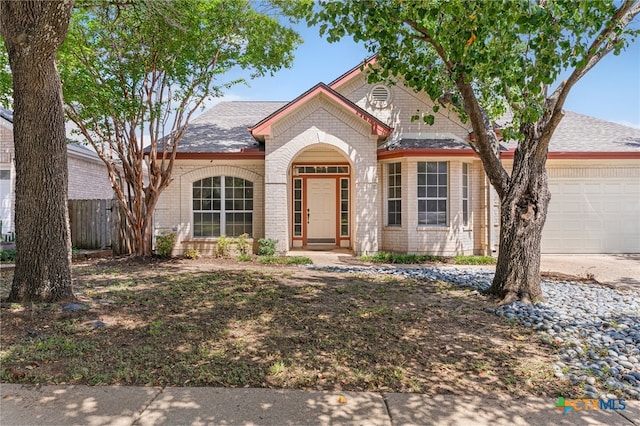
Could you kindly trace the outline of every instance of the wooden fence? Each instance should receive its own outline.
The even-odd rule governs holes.
[[[118,200],[69,200],[68,204],[72,243],[73,247],[80,249],[112,249],[114,255],[127,254],[131,252],[131,239],[127,224],[126,217],[119,204]]]

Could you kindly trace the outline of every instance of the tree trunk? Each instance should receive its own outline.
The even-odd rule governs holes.
[[[501,303],[509,303],[517,300],[527,303],[544,300],[541,288],[540,268],[542,231],[546,218],[550,196],[547,174],[545,167],[546,156],[535,158],[525,158],[517,149],[514,161],[514,168],[510,185],[508,190],[501,200],[500,231],[500,240],[498,258],[494,279],[488,293],[501,299]]]
[[[65,127],[60,78],[55,65],[55,52],[64,38],[69,19],[71,2],[1,2],[0,7],[0,25],[4,26],[2,33],[8,53],[13,77],[14,101],[14,135],[16,178],[15,197],[15,220],[17,261],[9,301],[22,302],[49,302],[73,298],[71,275],[71,241],[69,227],[67,203],[67,167]]]

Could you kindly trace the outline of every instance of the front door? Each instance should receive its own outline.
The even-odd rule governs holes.
[[[315,178],[307,180],[307,192],[306,197],[307,213],[307,244],[336,244],[336,178]]]

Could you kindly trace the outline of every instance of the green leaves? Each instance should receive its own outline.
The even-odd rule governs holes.
[[[374,4],[357,0],[346,0],[339,2],[327,2],[312,16],[311,23],[321,24],[322,33],[330,34],[332,41],[350,34],[355,40],[374,40],[372,53],[378,53],[378,62],[384,70],[372,73],[372,79],[398,78],[416,90],[425,91],[435,100],[445,91],[457,93],[456,80],[472,85],[476,98],[493,119],[505,112],[508,104],[513,113],[513,125],[516,130],[520,123],[538,119],[545,107],[546,86],[553,85],[562,71],[583,67],[594,54],[590,47],[596,35],[609,25],[615,25],[611,20],[618,7],[612,2],[595,0],[587,2],[564,0],[548,1],[542,6],[533,1],[487,1],[483,0],[410,2],[399,0],[379,0]],[[614,54],[623,49],[627,38],[635,36],[637,30],[618,28],[615,33],[616,39],[612,39]]]
[[[279,19],[284,11],[292,14],[291,19],[304,15],[310,3],[282,0],[254,4],[247,0],[177,0],[166,2],[138,0],[121,5],[110,2],[87,3],[73,15],[68,37],[59,54],[60,70],[63,78],[65,102],[74,107],[79,119],[100,122],[121,120],[135,126],[167,115],[173,110],[185,110],[189,105],[198,104],[208,96],[220,96],[225,88],[242,81],[225,81],[223,75],[235,66],[254,71],[252,76],[260,76],[292,65],[292,51],[302,40],[291,28],[281,25]]]

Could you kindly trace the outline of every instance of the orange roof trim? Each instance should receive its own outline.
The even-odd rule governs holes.
[[[372,115],[332,89],[324,83],[320,83],[273,113],[252,127],[247,128],[255,138],[262,136],[271,134],[271,128],[272,124],[281,118],[291,113],[308,101],[320,95],[325,95],[367,122],[371,125],[371,135],[388,136],[393,129]]]
[[[368,65],[377,63],[377,54],[366,59],[361,63],[355,67],[345,73],[330,83],[329,86],[334,90],[338,88],[351,80],[362,73],[363,71],[362,69]]]

